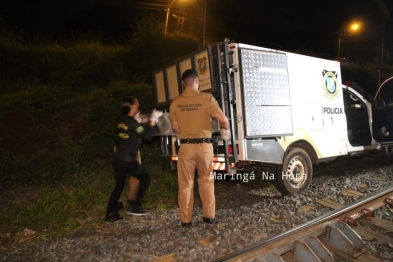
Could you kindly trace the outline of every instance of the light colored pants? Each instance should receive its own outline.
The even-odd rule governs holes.
[[[194,202],[194,184],[195,168],[198,170],[198,179],[199,193],[202,203],[203,217],[208,218],[215,218],[215,203],[214,184],[214,180],[210,175],[212,170],[213,152],[213,147],[211,143],[201,143],[199,144],[182,144],[179,149],[177,166],[178,170],[178,186],[179,190],[178,197],[178,201],[180,209],[180,218],[182,223],[187,223],[192,221],[192,217]]]
[[[139,181],[136,177],[132,176],[130,176],[129,181],[129,194],[127,200],[136,200],[136,198],[139,186]],[[141,161],[140,150],[138,150],[138,153],[136,157],[137,163],[138,161],[141,166]]]
[[[132,176],[130,176],[129,179],[129,193],[127,199],[132,201],[136,200],[139,186],[139,181],[136,177]],[[136,157],[137,163],[138,161],[141,166],[141,160],[140,151],[138,148],[138,152]],[[119,201],[120,202],[122,202],[121,195]]]
[[[129,193],[127,199],[128,200],[132,201],[136,200],[136,198],[139,186],[139,181],[136,177],[132,176],[130,176],[129,181]]]

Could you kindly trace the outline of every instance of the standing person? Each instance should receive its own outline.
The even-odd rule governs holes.
[[[129,175],[129,193],[127,199],[126,213],[132,214],[134,203],[137,197],[138,190],[139,186],[139,180],[135,177],[131,175]],[[139,148],[142,142],[140,138],[138,144],[138,149],[136,157],[136,161],[141,165],[141,157]],[[142,118],[144,118],[147,120],[144,115],[141,115],[139,111],[134,117],[134,118],[138,123],[142,123]],[[121,195],[119,201],[118,205],[118,209],[120,210],[124,208],[123,202],[121,200]],[[133,97],[129,95],[124,97],[124,98],[129,97]]]
[[[133,204],[133,208],[130,213],[134,215],[146,215],[147,213],[141,206],[143,197],[150,183],[150,176],[137,161],[136,158],[141,137],[149,141],[152,137],[157,118],[163,113],[154,109],[150,117],[149,125],[144,125],[133,118],[139,111],[139,103],[138,99],[129,96],[122,99],[121,104],[123,116],[117,125],[117,138],[115,144],[115,150],[112,161],[113,162],[114,172],[115,186],[110,196],[105,217],[106,222],[115,222],[123,219],[124,218],[119,216],[119,203],[118,203],[126,182],[128,174],[129,174],[135,177],[139,180],[139,185],[136,199]]]
[[[213,153],[213,149],[211,135],[212,123],[211,116],[215,117],[219,121],[221,128],[221,137],[226,140],[230,139],[229,123],[227,118],[223,113],[218,104],[211,94],[199,92],[199,86],[198,73],[192,69],[188,69],[182,75],[182,83],[184,90],[182,94],[174,98],[170,106],[170,118],[172,129],[178,134],[181,144],[178,154],[178,161],[177,165],[178,171],[178,201],[180,209],[180,217],[182,226],[191,226],[194,201],[194,196],[193,192],[194,186],[195,166],[198,172],[198,178],[199,192],[202,203],[203,215],[203,221],[207,223],[213,223],[215,218],[215,205],[214,182],[210,175],[212,169]]]

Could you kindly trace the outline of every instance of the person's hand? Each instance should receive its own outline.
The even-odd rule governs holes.
[[[162,112],[154,109],[151,114],[150,119],[152,121],[158,122],[157,121],[157,120],[162,114]]]
[[[220,134],[222,139],[225,140],[230,140],[231,138],[231,134],[230,130],[222,128],[221,129]]]
[[[143,122],[142,121],[143,114],[142,116],[139,111],[134,117],[135,120],[139,123]]]

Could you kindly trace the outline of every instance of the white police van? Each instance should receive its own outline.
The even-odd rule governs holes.
[[[312,181],[313,165],[331,161],[342,156],[354,156],[375,153],[380,163],[392,164],[393,126],[393,105],[382,99],[376,99],[365,93],[355,82],[341,84],[340,62],[244,44],[225,41],[199,49],[153,72],[153,79],[156,97],[156,106],[162,110],[168,110],[171,100],[182,92],[181,73],[192,67],[199,73],[200,91],[212,93],[229,119],[232,136],[231,141],[222,141],[219,136],[219,125],[213,125],[214,155],[212,173],[217,180],[226,176],[244,175],[274,179],[276,187],[284,194],[295,194],[307,189]],[[176,135],[168,128],[168,113],[161,118],[161,134],[162,157],[167,160],[173,170],[175,166],[178,147]]]

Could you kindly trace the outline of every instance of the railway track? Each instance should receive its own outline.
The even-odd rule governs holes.
[[[393,210],[393,185],[381,191],[360,199],[349,205],[343,206],[337,203],[328,202],[324,204],[336,209],[334,211],[312,220],[288,231],[268,239],[214,260],[215,261],[234,261],[238,262],[243,261],[254,262],[299,261],[303,262],[308,261],[382,261],[371,253],[379,253],[377,249],[372,252],[368,249],[367,241],[376,241],[391,248],[393,254],[393,223],[383,219],[374,216],[374,211],[385,206],[391,211]]]

